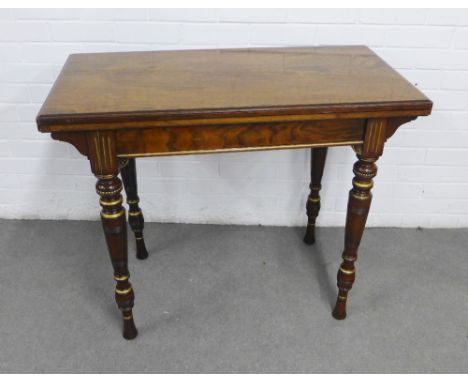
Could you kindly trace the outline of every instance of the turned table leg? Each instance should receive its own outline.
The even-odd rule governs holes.
[[[354,147],[358,157],[358,161],[354,164],[353,171],[355,175],[352,182],[353,186],[349,193],[346,225],[345,228],[345,244],[342,256],[342,260],[337,276],[337,285],[339,290],[335,307],[332,314],[335,319],[344,319],[346,316],[346,305],[349,291],[352,287],[355,280],[356,269],[354,264],[357,259],[357,253],[363,233],[371,203],[372,197],[371,190],[373,186],[373,179],[377,173],[377,167],[375,162],[382,153],[384,144],[386,137],[386,119],[373,119],[368,121],[363,146]]]
[[[134,304],[134,294],[132,286],[129,281],[126,221],[125,210],[122,204],[122,183],[118,176],[119,168],[113,132],[98,132],[89,132],[87,136],[89,149],[89,157],[92,170],[98,180],[96,184],[96,191],[100,197],[101,213],[101,219],[109,254],[114,271],[114,278],[116,282],[115,297],[118,306],[122,313],[123,323],[123,338],[132,339],[137,336],[137,330],[135,326],[132,311]]]
[[[127,196],[127,202],[129,206],[129,211],[128,213],[130,226],[135,235],[137,252],[136,257],[139,259],[145,259],[149,256],[145,244],[143,235],[144,223],[144,219],[142,211],[139,207],[139,199],[137,191],[137,180],[135,158],[126,158],[120,160],[120,169],[122,178]]]
[[[132,311],[134,303],[134,295],[132,286],[129,281],[129,275],[127,259],[127,236],[126,227],[125,210],[122,205],[122,198],[121,194],[122,186],[120,179],[116,176],[111,175],[107,176],[97,175],[98,180],[96,186],[96,190],[100,197],[100,205],[102,206],[101,217],[102,223],[111,260],[114,270],[114,278],[117,283],[115,291],[115,297],[117,304],[123,315],[123,336],[127,339],[132,339],[136,337],[137,333],[133,318]]]
[[[321,182],[323,174],[326,158],[328,148],[324,147],[325,148],[311,148],[311,172],[310,193],[306,205],[308,220],[304,241],[307,244],[313,244],[315,241],[315,229],[316,219],[320,210],[320,198],[319,194],[321,187]]]

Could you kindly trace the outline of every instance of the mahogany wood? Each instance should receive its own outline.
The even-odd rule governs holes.
[[[356,269],[354,264],[357,258],[357,253],[362,236],[369,211],[372,198],[371,190],[373,186],[373,179],[377,173],[377,167],[374,162],[382,155],[385,141],[387,121],[386,119],[373,119],[368,121],[365,138],[363,145],[356,147],[357,155],[359,160],[355,163],[353,170],[355,176],[352,181],[353,187],[349,193],[349,197],[345,233],[345,247],[342,256],[343,261],[339,269],[337,276],[337,283],[339,290],[333,316],[337,319],[344,319],[346,316],[346,303],[349,290],[352,288],[355,278]]]
[[[37,117],[38,130],[51,133],[53,139],[70,143],[90,161],[91,169],[98,179],[96,187],[102,208],[101,217],[117,284],[116,301],[123,315],[124,337],[130,339],[137,335],[132,313],[134,294],[128,277],[126,221],[121,195],[122,183],[118,177],[119,163],[123,164],[121,172],[130,207],[129,221],[137,240],[137,258],[145,258],[147,254],[143,238],[143,216],[139,207],[134,157],[298,148],[312,147],[310,196],[307,204],[308,226],[304,240],[309,244],[315,240],[314,225],[320,208],[319,190],[325,162],[327,147],[347,145],[354,147],[358,157],[354,170],[353,186],[349,194],[343,261],[337,275],[338,297],[333,316],[342,320],[346,315],[346,302],[355,278],[355,263],[371,201],[371,190],[377,169],[375,162],[382,155],[385,142],[402,124],[431,112],[432,102],[365,46],[353,47],[275,48],[86,54],[79,54],[70,56]]]
[[[133,288],[129,280],[127,249],[127,236],[125,210],[122,204],[122,183],[118,177],[119,166],[115,151],[115,143],[111,134],[97,132],[88,134],[88,144],[90,148],[90,159],[92,171],[98,179],[96,186],[96,191],[100,197],[101,213],[101,219],[109,253],[114,271],[114,278],[117,283],[115,291],[115,298],[118,306],[122,313],[123,323],[123,336],[127,339],[136,338],[137,332],[134,322],[132,311],[134,303],[134,295]]]
[[[142,211],[139,206],[139,199],[137,189],[137,179],[135,159],[133,158],[125,158],[120,160],[120,170],[127,198],[127,203],[129,206],[128,217],[129,223],[135,236],[136,242],[136,247],[137,251],[136,256],[139,259],[145,259],[149,256],[145,244],[143,235],[144,223],[144,219]]]
[[[116,132],[117,146],[118,155],[123,157],[186,154],[205,152],[218,152],[289,148],[300,148],[313,146],[358,144],[363,142],[365,119],[350,119],[348,120],[304,121],[300,122],[223,125],[193,126],[189,127],[181,126],[174,126],[120,130]]]
[[[319,193],[321,189],[321,182],[323,174],[326,158],[328,148],[324,147],[325,148],[315,148],[311,149],[311,172],[310,193],[306,205],[306,209],[308,220],[304,242],[309,245],[315,243],[315,229],[316,219],[318,216],[321,206]]]
[[[74,54],[70,56],[39,115],[39,126],[44,131],[53,131],[56,124],[67,129],[83,129],[83,124],[101,122],[134,122],[140,120],[184,120],[273,115],[311,115],[335,113],[372,112],[384,111],[389,115],[394,111],[409,111],[414,115],[429,114],[431,102],[368,48],[363,46],[341,47],[267,48],[117,53]],[[81,127],[71,127],[79,123]]]

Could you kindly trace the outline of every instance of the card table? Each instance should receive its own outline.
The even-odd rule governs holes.
[[[346,318],[346,303],[356,275],[355,261],[371,203],[373,180],[377,172],[376,161],[383,153],[385,143],[401,125],[431,112],[432,102],[366,46],[331,46],[324,47],[263,48],[76,54],[70,55],[36,118],[39,131],[51,134],[53,139],[70,143],[89,160],[92,173],[97,177],[96,190],[100,198],[100,214],[116,282],[115,299],[122,314],[124,339],[132,339],[138,336],[133,317],[134,293],[128,270],[126,216],[121,192],[124,187],[129,207],[128,220],[135,237],[138,259],[146,259],[148,255],[143,236],[144,218],[139,205],[135,161],[137,157],[311,148],[311,171],[310,194],[305,205],[308,221],[304,239],[307,245],[315,242],[315,224],[320,208],[320,188],[328,147],[351,146],[358,158],[353,167],[354,176],[349,194],[342,261],[337,274],[338,295],[332,317],[339,319]]]

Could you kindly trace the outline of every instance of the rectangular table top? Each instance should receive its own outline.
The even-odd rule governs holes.
[[[263,48],[109,53],[75,54],[70,56],[38,115],[37,122],[41,131],[52,131],[51,125],[73,125],[77,124],[128,121],[222,117],[239,117],[257,115],[277,115],[393,111],[407,110],[415,116],[430,114],[432,102],[368,48],[363,46],[335,47]]]

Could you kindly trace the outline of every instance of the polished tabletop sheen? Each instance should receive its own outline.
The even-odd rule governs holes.
[[[349,194],[342,261],[337,274],[338,293],[332,316],[340,321],[347,316],[348,295],[356,276],[355,264],[372,198],[371,191],[377,171],[376,161],[382,156],[386,141],[404,124],[431,112],[432,102],[365,46],[348,47],[272,48],[85,54],[70,56],[37,117],[39,131],[51,133],[53,139],[70,143],[89,160],[91,170],[97,179],[96,188],[101,208],[100,215],[116,282],[115,299],[121,312],[124,338],[133,339],[138,335],[133,316],[134,292],[128,268],[127,237],[127,218],[135,237],[136,257],[141,260],[149,258],[143,234],[144,218],[139,203],[135,158],[158,156],[310,148],[310,190],[306,203],[307,224],[303,241],[308,245],[315,244],[315,227],[321,204],[320,193],[328,147],[351,146],[358,157],[352,168],[354,176]],[[123,206],[123,187],[127,198],[128,215]]]
[[[309,108],[315,112],[329,112],[334,108],[352,108],[364,111],[377,111],[392,108],[417,110],[430,108],[430,102],[426,97],[364,45],[343,47],[265,48],[239,49],[75,54],[70,56],[38,116],[39,126],[52,121],[63,123],[76,121],[91,122],[97,117],[110,119],[116,117],[134,120],[140,116],[183,115],[217,113],[240,116],[253,110],[293,113],[295,108]]]

